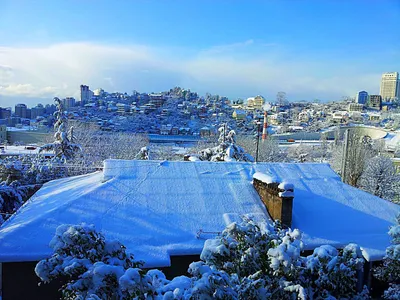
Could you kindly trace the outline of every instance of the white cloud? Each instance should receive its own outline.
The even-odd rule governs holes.
[[[364,89],[373,92],[378,89],[380,74],[366,72],[368,66],[363,70],[349,70],[346,65],[338,65],[334,62],[315,61],[311,58],[307,61],[297,61],[283,52],[281,47],[272,43],[264,44],[249,40],[242,43],[218,46],[196,52],[191,49],[171,49],[151,47],[139,45],[109,45],[90,43],[69,43],[57,44],[47,47],[25,48],[0,47],[0,95],[11,96],[41,97],[46,98],[72,96],[79,97],[79,84],[87,84],[93,89],[101,87],[109,91],[131,92],[135,90],[148,92],[168,89],[173,86],[180,85],[202,93],[209,92],[234,97],[238,96],[245,97],[257,94],[262,94],[267,97],[274,97],[279,90],[286,91],[289,98],[294,100],[318,98],[323,99],[338,99],[343,95],[353,95],[356,91]]]

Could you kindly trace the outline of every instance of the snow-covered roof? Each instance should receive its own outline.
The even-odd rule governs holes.
[[[395,221],[395,216],[400,213],[400,206],[381,199],[344,184],[327,164],[246,163],[242,162],[219,163],[213,162],[179,162],[107,160],[103,172],[57,180],[47,183],[12,217],[0,229],[0,262],[38,260],[52,254],[48,245],[55,232],[56,227],[61,224],[77,224],[83,222],[94,224],[109,239],[116,239],[123,243],[137,258],[145,261],[148,267],[169,266],[171,255],[200,254],[205,239],[213,237],[232,221],[238,220],[240,215],[247,214],[254,215],[256,219],[267,218],[266,211],[252,184],[252,176],[259,171],[294,185],[294,194],[292,227],[300,229],[304,234],[305,249],[311,249],[324,243],[339,247],[351,242],[358,243],[363,249],[365,257],[370,260],[381,259],[390,241],[387,230]],[[200,229],[202,234],[197,238]]]

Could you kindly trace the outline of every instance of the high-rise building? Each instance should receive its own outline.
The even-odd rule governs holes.
[[[374,109],[381,110],[382,108],[382,96],[380,95],[370,95],[369,98],[369,107]]]
[[[27,106],[24,104],[17,104],[15,107],[15,116],[18,117],[22,118],[26,118],[27,110]]]
[[[70,108],[75,106],[75,98],[71,97],[68,97],[62,100],[64,108],[65,109],[67,110],[70,109]]]
[[[81,85],[80,87],[81,105],[82,106],[89,103],[91,99],[91,95],[92,93],[89,88],[89,86],[85,85]]]
[[[45,114],[45,109],[42,104],[38,104],[37,106],[32,108],[31,111],[31,119],[37,119],[35,118],[42,116],[42,118]]]
[[[386,101],[393,101],[399,98],[400,98],[400,86],[399,73],[397,72],[387,72],[389,73],[384,73],[382,76],[380,88],[380,96],[381,94],[383,100]]]
[[[361,91],[357,93],[356,98],[356,103],[366,105],[366,104],[368,100],[368,93],[365,91]]]
[[[7,119],[11,118],[11,108],[1,108],[0,106],[0,119]]]

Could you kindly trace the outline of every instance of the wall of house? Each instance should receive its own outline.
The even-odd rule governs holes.
[[[62,285],[62,281],[54,281],[50,283],[38,285],[41,281],[36,275],[34,271],[37,262],[12,262],[10,263],[2,263],[2,299],[6,300],[10,299],[15,300],[38,299],[45,300],[61,299],[61,294],[58,290]]]
[[[2,263],[2,299],[6,300],[10,299],[15,300],[38,299],[45,300],[61,299],[61,292],[58,291],[62,286],[65,281],[61,280],[53,281],[49,283],[38,285],[41,281],[34,272],[37,262],[11,262],[11,263]],[[187,271],[190,263],[200,261],[200,255],[185,255],[183,256],[171,256],[171,267],[155,268],[163,271],[167,278],[171,279],[177,276],[188,275]]]

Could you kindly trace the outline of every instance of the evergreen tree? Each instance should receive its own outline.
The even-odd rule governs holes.
[[[72,143],[69,138],[74,139],[74,138],[72,129],[69,133],[70,136],[68,138],[67,121],[67,117],[63,109],[63,106],[61,100],[55,96],[54,101],[58,110],[54,114],[56,121],[54,125],[54,132],[55,130],[54,139],[55,139],[53,143],[44,145],[40,148],[39,152],[48,151],[53,151],[55,155],[55,159],[65,162],[72,159],[76,153],[81,151],[81,147],[77,144]]]

